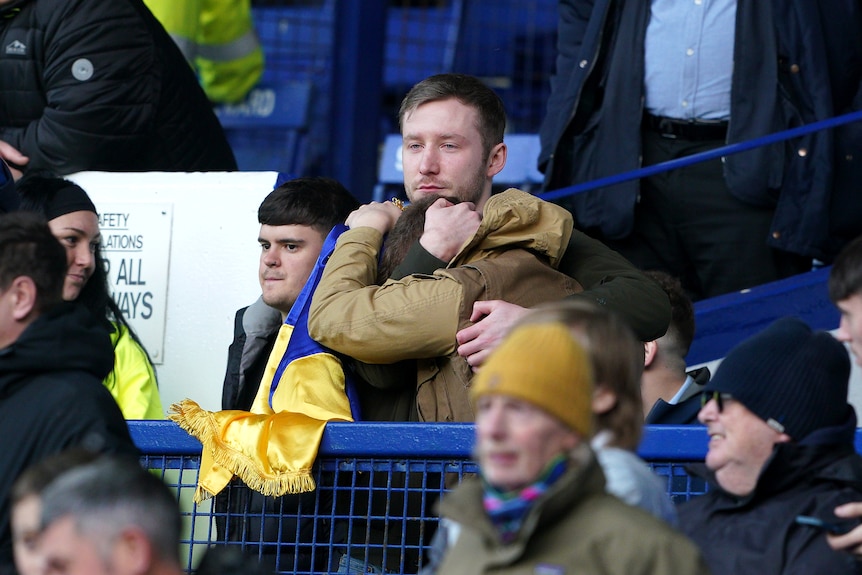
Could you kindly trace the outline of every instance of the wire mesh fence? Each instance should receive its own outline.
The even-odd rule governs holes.
[[[387,423],[329,424],[313,472],[317,488],[312,492],[273,498],[252,491],[235,478],[222,493],[197,505],[193,502],[200,462],[200,444],[170,422],[130,422],[135,440],[143,452],[142,464],[162,476],[178,497],[185,522],[182,549],[186,569],[193,570],[211,545],[234,546],[276,573],[378,572],[415,573],[424,565],[426,551],[438,523],[434,503],[467,475],[478,472],[471,456],[473,428],[467,424],[391,424]],[[702,427],[650,429],[641,450],[657,474],[666,479],[669,495],[678,503],[705,491],[704,483],[686,474],[685,464],[701,459],[707,442]]]

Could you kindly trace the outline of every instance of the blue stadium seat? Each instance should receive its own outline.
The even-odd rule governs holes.
[[[383,201],[392,196],[403,197],[404,192],[403,185],[402,140],[401,134],[388,134],[385,139],[381,149],[378,173],[378,180],[373,193],[373,201]]]
[[[384,75],[384,85],[395,93],[399,99],[412,85],[430,75],[439,73],[452,71],[452,63],[459,34],[460,16],[463,9],[463,0],[453,0],[443,3],[431,3],[419,6],[391,6],[387,12],[387,40],[385,44]]]
[[[253,7],[253,17],[256,30],[265,54],[266,66],[263,81],[268,82],[276,82],[298,79],[313,79],[317,75],[331,67],[331,56],[335,8],[335,0],[308,0],[303,2],[282,6],[277,5]]]
[[[533,187],[542,183],[544,176],[537,168],[537,161],[540,150],[540,143],[538,134],[508,134],[503,138],[508,148],[507,162],[504,168],[494,179],[494,185],[499,186],[516,187],[525,191],[531,191]]]
[[[293,80],[271,85],[261,85],[252,90],[241,103],[217,106],[215,110],[234,152],[240,171],[277,171],[298,176],[303,174],[305,169],[305,152],[312,98],[312,82],[308,80]]]

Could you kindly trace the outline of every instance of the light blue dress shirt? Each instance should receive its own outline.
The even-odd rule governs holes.
[[[645,108],[650,114],[680,119],[727,120],[730,116],[730,98],[736,13],[736,0],[652,0],[650,17],[645,40]]]

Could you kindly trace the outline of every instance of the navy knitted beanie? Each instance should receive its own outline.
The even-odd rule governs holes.
[[[719,366],[715,375],[707,385],[704,391],[716,391],[729,394],[766,422],[773,420],[784,427],[784,432],[798,442],[817,429],[839,425],[845,422],[850,408],[847,399],[850,370],[850,362],[845,346],[826,331],[813,332],[810,327],[797,318],[786,317],[776,321],[761,332],[745,340],[733,348]]]

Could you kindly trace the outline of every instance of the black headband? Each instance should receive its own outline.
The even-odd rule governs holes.
[[[77,211],[89,211],[94,213],[98,213],[92,201],[83,189],[73,183],[57,190],[53,197],[47,204],[45,210],[45,215],[47,220],[51,220],[60,216]]]

